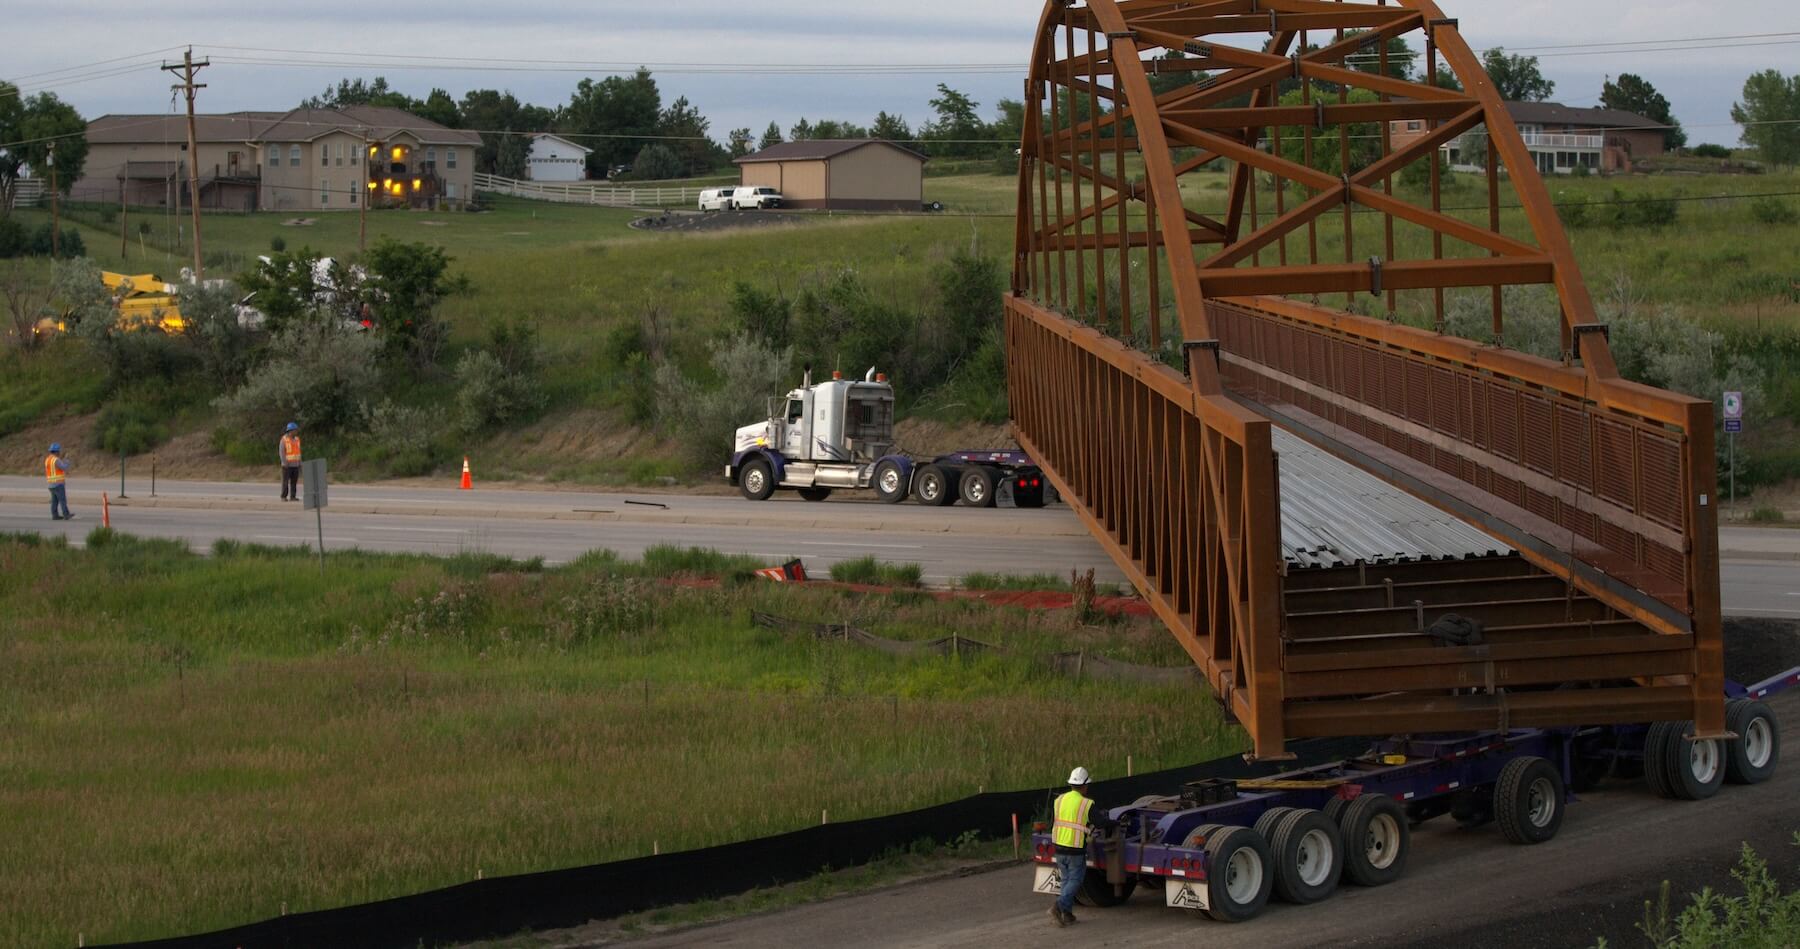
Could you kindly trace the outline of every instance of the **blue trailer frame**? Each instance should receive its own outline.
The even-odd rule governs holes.
[[[1800,667],[1748,686],[1727,682],[1727,722],[1735,734],[1729,740],[1692,740],[1692,722],[1402,736],[1376,741],[1364,755],[1258,779],[1192,781],[1177,794],[1147,797],[1107,811],[1113,830],[1091,836],[1081,897],[1086,905],[1105,906],[1123,902],[1140,883],[1160,884],[1166,905],[1192,909],[1224,922],[1256,916],[1272,895],[1303,904],[1327,898],[1341,880],[1366,885],[1389,883],[1403,872],[1412,825],[1449,813],[1474,824],[1494,820],[1513,843],[1535,844],[1555,836],[1567,804],[1603,776],[1641,770],[1649,786],[1663,796],[1687,799],[1709,797],[1724,783],[1758,783],[1774,771],[1780,736],[1772,713],[1759,700],[1800,684]],[[1058,891],[1052,838],[1040,827],[1032,834],[1036,892]]]

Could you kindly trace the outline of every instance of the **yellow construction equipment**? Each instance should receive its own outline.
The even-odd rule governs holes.
[[[102,271],[103,284],[111,291],[120,314],[120,326],[127,329],[157,329],[170,334],[183,332],[187,325],[179,309],[177,299],[180,289],[153,274],[127,275]]]

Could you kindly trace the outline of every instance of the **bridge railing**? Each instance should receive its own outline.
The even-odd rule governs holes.
[[[1087,325],[1072,320],[1024,297],[1013,296],[1006,303],[1009,388],[1015,435],[1101,542],[1207,676],[1229,711],[1248,725],[1261,756],[1280,756],[1283,744],[1279,507],[1270,422],[1225,397],[1200,393],[1189,378]]]

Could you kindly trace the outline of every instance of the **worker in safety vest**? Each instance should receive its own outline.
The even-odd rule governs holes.
[[[299,434],[299,427],[296,422],[289,422],[280,440],[278,449],[282,475],[282,493],[281,497],[283,501],[300,501],[299,484],[302,456],[301,440]]]
[[[1075,767],[1068,780],[1069,790],[1054,800],[1052,837],[1055,848],[1055,863],[1062,880],[1060,895],[1051,908],[1050,915],[1059,927],[1076,922],[1072,909],[1075,897],[1083,882],[1087,869],[1087,851],[1089,839],[1095,825],[1106,823],[1105,817],[1094,813],[1094,801],[1083,793],[1091,780],[1086,767]]]
[[[66,498],[66,480],[68,465],[61,457],[62,449],[59,443],[51,443],[45,461],[45,475],[50,495],[52,520],[65,520],[74,519],[74,515],[69,511]]]

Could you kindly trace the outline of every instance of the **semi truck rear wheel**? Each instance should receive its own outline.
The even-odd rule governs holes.
[[[1284,901],[1297,904],[1313,903],[1327,898],[1335,891],[1342,868],[1343,840],[1339,827],[1319,811],[1307,809],[1289,809],[1275,825],[1273,835],[1268,838],[1273,859],[1275,892]]]
[[[1566,796],[1562,777],[1557,768],[1541,757],[1529,756],[1509,760],[1502,770],[1493,792],[1493,807],[1496,820],[1507,839],[1516,844],[1535,844],[1545,842],[1555,836],[1563,819]]]
[[[1207,912],[1213,919],[1223,922],[1237,922],[1247,920],[1259,914],[1266,905],[1273,887],[1272,863],[1267,842],[1251,828],[1234,826],[1213,834],[1207,840],[1209,905]]]
[[[1727,728],[1739,736],[1727,743],[1726,780],[1736,784],[1755,784],[1767,780],[1774,772],[1779,757],[1779,733],[1777,723],[1769,708],[1762,702],[1747,698],[1740,698],[1727,703],[1726,720]]]
[[[1364,793],[1351,801],[1341,811],[1340,826],[1345,844],[1344,877],[1352,883],[1363,886],[1380,886],[1397,879],[1403,871],[1409,847],[1409,830],[1403,809],[1388,795]]]
[[[1723,742],[1715,739],[1688,740],[1686,736],[1694,730],[1692,721],[1670,722],[1665,734],[1664,760],[1669,770],[1665,779],[1671,796],[1683,800],[1700,800],[1713,796],[1723,784],[1726,767]]]
[[[747,462],[740,473],[740,487],[744,498],[756,501],[767,500],[775,491],[775,484],[770,465],[766,461],[758,459]]]
[[[959,480],[959,494],[964,505],[977,508],[993,507],[995,503],[995,474],[989,469],[977,466],[966,469]]]
[[[916,476],[914,490],[916,500],[921,504],[929,506],[945,506],[955,501],[955,493],[951,478],[945,469],[935,464],[927,464],[921,468]]]

